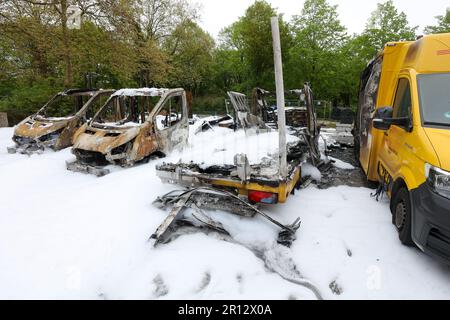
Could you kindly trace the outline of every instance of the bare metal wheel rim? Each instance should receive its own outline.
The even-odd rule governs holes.
[[[396,207],[395,216],[395,222],[396,226],[399,230],[404,226],[406,219],[406,214],[407,212],[405,203],[403,201],[399,203],[398,203]]]

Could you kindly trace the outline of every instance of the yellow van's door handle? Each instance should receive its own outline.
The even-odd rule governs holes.
[[[389,135],[387,131],[385,133],[384,131],[384,136],[388,137]]]

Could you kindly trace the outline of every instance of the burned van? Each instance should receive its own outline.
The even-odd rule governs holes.
[[[29,154],[37,152],[42,152],[46,147],[57,151],[68,147],[72,145],[72,138],[76,131],[94,115],[114,91],[114,90],[71,89],[59,93],[54,96],[35,114],[25,119],[17,125],[14,131],[13,140],[16,146],[8,147],[8,153],[16,153]]]
[[[180,148],[187,143],[189,133],[188,110],[185,90],[179,89],[140,88],[142,89],[122,89],[113,94],[92,120],[79,129],[75,134],[72,152],[76,156],[76,160],[67,163],[67,170],[94,174],[101,177],[110,171],[104,167],[111,164],[126,167],[147,160],[153,156],[165,156],[175,148]]]

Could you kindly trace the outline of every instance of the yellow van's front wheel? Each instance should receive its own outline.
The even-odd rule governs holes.
[[[398,190],[394,196],[393,206],[393,223],[396,227],[399,233],[399,238],[401,242],[405,245],[410,246],[415,246],[412,239],[411,218],[411,204],[409,192],[406,188],[403,187]]]

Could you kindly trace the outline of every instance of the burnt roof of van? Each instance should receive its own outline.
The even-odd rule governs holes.
[[[75,88],[73,89],[68,89],[62,92],[64,94],[68,95],[79,94],[93,92],[99,91],[101,89],[90,89],[84,88],[78,89],[80,88]]]
[[[121,89],[116,91],[112,96],[161,96],[170,89],[162,88],[124,88],[126,89]]]

